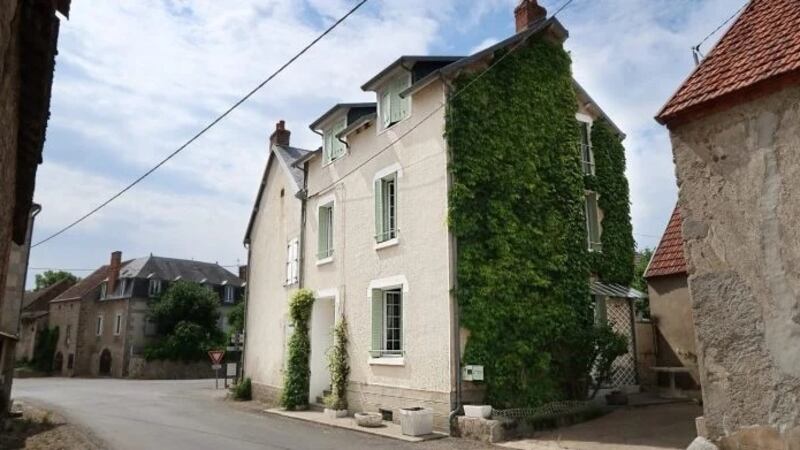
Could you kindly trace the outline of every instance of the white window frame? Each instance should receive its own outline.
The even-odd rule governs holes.
[[[102,336],[103,332],[103,317],[102,313],[97,315],[96,324],[96,336]]]
[[[293,238],[287,244],[286,277],[285,286],[291,286],[299,282],[299,238]]]
[[[122,328],[122,315],[121,313],[117,313],[115,317],[114,334],[115,336],[119,336],[121,334]]]
[[[162,285],[162,280],[154,278],[149,280],[148,293],[149,297],[151,298],[155,297],[161,293]]]
[[[382,298],[381,305],[383,309],[383,315],[382,346],[385,346],[386,323],[385,312],[385,302],[383,299],[385,292],[399,289],[401,293],[401,314],[400,349],[399,354],[392,355],[384,354],[381,349],[373,349],[371,343],[368,345],[370,348],[368,364],[372,365],[401,366],[405,366],[406,348],[406,343],[405,339],[406,333],[407,314],[406,314],[409,289],[408,282],[404,274],[370,281],[367,291],[367,297],[371,306],[370,317],[370,322],[374,316],[372,309],[375,305],[373,295],[376,290],[380,290]]]
[[[403,321],[404,301],[402,290],[401,288],[394,288],[392,289],[385,289],[381,291],[382,299],[383,322],[382,339],[382,343],[383,351],[387,352],[387,357],[396,357],[393,352],[400,352],[397,354],[402,355],[404,350],[403,333]],[[399,348],[395,349],[389,349],[389,318],[388,303],[390,294],[395,294],[399,295],[399,325],[397,343]]]
[[[581,159],[581,166],[582,174],[593,176],[596,174],[596,166],[591,139],[591,134],[593,123],[593,119],[588,115],[577,113],[576,118],[581,128],[581,140],[579,144]],[[584,129],[586,134],[587,142],[583,143],[583,137]],[[588,160],[584,156],[584,152],[588,156]]]
[[[323,167],[345,156],[348,152],[348,148],[346,144],[336,136],[347,127],[347,117],[345,115],[339,119],[333,122],[323,131]],[[340,149],[340,152],[335,155],[331,152],[333,148]]]
[[[598,192],[586,190],[584,193],[584,204],[585,222],[587,237],[588,252],[602,252],[602,219],[599,204],[599,196]],[[597,226],[597,234],[596,241],[592,235],[592,228],[590,222],[590,216],[591,212],[589,206],[589,200],[590,196],[594,196],[594,200],[595,208],[594,212],[595,216],[595,222]]]
[[[103,300],[107,298],[108,292],[108,283],[109,282],[105,281],[101,284],[100,289],[100,299]]]
[[[407,96],[404,98],[398,95],[412,85],[412,73],[405,71],[388,78],[377,93],[377,97],[378,119],[381,132],[388,130],[412,116],[412,104],[411,97]],[[391,113],[393,98],[397,101],[402,102],[406,102],[406,114],[394,122],[391,122]],[[401,79],[405,80],[402,89],[397,86],[401,83]],[[387,111],[390,116],[388,122],[385,117]],[[397,88],[397,92],[392,91]]]
[[[335,200],[331,197],[327,197],[319,200],[317,211],[318,237],[317,260],[317,265],[326,264],[333,261],[334,256],[335,240]],[[323,230],[327,231],[325,239],[327,242],[327,248],[322,250]],[[326,227],[323,227],[323,220],[327,220]],[[323,209],[327,211],[323,214]]]
[[[394,164],[377,172],[373,179],[373,201],[375,205],[373,218],[374,222],[374,234],[375,250],[378,250],[399,244],[400,229],[399,224],[399,184],[403,174],[402,167],[398,164]],[[383,189],[385,180],[393,176],[394,186],[394,229],[387,229],[385,225],[387,219],[386,214],[387,203]],[[378,230],[379,219],[378,212],[378,196],[381,196],[381,208],[380,217],[381,231]]]
[[[235,301],[235,290],[234,286],[230,285],[225,285],[223,288],[223,301],[226,303],[234,303]]]

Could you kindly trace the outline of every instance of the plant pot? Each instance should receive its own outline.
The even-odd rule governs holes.
[[[324,408],[324,414],[326,418],[334,419],[346,417],[348,414],[348,410],[345,409],[341,410],[326,408]]]
[[[383,426],[381,414],[377,413],[355,413],[354,418],[357,425],[370,428],[375,428]]]
[[[464,408],[465,416],[469,417],[478,418],[482,418],[487,419],[491,416],[492,410],[492,405],[464,405],[463,408]]]
[[[415,407],[413,408],[403,408],[399,410],[400,414],[401,433],[409,436],[420,436],[432,434],[433,430],[433,410],[428,408]]]

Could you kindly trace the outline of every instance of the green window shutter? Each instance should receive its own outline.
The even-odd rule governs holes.
[[[372,315],[371,352],[371,357],[377,357],[381,356],[381,352],[383,345],[383,292],[379,289],[373,289],[371,292],[371,311]]]
[[[375,234],[377,242],[381,242],[383,238],[384,223],[383,219],[384,215],[382,184],[383,185],[382,179],[376,179],[374,185],[375,209]]]
[[[327,250],[328,222],[328,207],[320,207],[318,211],[318,259],[325,258]]]
[[[403,102],[399,95],[401,88],[402,84],[400,79],[393,81],[390,85],[390,89],[391,99],[390,103],[391,113],[391,123],[399,122],[402,118],[402,104]]]
[[[328,164],[331,160],[331,150],[332,144],[331,139],[331,135],[330,130],[324,133],[323,141],[324,139],[323,146],[323,164]]]
[[[409,87],[408,84],[408,76],[404,75],[397,80],[396,86],[396,92],[395,92],[398,104],[397,121],[403,120],[408,116],[409,112],[410,101],[410,97],[401,98],[399,94]]]
[[[391,89],[387,87],[386,91],[382,94],[380,105],[380,112],[383,122],[384,127],[388,127],[392,123],[391,116],[391,100],[390,102],[391,94]]]
[[[335,159],[343,155],[346,147],[344,143],[339,139],[336,136],[343,131],[346,127],[346,120],[343,120],[338,123],[334,125],[331,131],[331,159]]]

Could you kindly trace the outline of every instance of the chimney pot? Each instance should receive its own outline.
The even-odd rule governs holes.
[[[525,31],[532,25],[547,17],[547,13],[546,9],[538,4],[537,0],[522,0],[514,10],[516,27],[516,32],[519,33]]]
[[[290,146],[290,136],[291,132],[285,128],[285,120],[280,120],[276,125],[275,130],[270,137],[270,141],[272,145]]]

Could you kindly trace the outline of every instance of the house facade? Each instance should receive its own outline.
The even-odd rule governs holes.
[[[29,361],[33,359],[39,332],[48,328],[49,320],[49,302],[75,284],[72,280],[63,279],[47,287],[36,291],[25,293],[20,320],[20,338],[16,350],[16,361]]]
[[[451,225],[451,197],[455,188],[451,160],[461,155],[444,134],[448,127],[448,105],[454,93],[451,84],[463,73],[476,73],[490,64],[496,53],[542,40],[559,49],[567,33],[555,19],[545,19],[544,9],[526,0],[516,10],[518,34],[473,56],[403,56],[361,86],[376,97],[374,103],[337,103],[309,126],[321,136],[322,147],[313,151],[292,147],[284,121],[279,122],[270,140],[267,164],[245,238],[249,260],[244,368],[257,399],[273,403],[280,399],[291,327],[288,317],[288,300],[295,290],[308,287],[315,295],[310,328],[311,341],[309,403],[316,403],[330,386],[326,354],[332,343],[331,329],[338,320],[348,321],[350,366],[348,401],[352,411],[380,411],[396,420],[398,408],[416,406],[433,408],[436,428],[447,429],[450,412],[464,401],[480,401],[482,384],[462,381],[462,356],[472,333],[459,318],[458,282],[459,242]],[[570,178],[581,185],[571,187],[578,213],[570,229],[578,230],[574,244],[583,257],[602,254],[604,213],[600,207],[599,194],[583,184],[584,176],[594,177],[596,167],[591,144],[593,122],[604,120],[617,142],[624,137],[577,83],[568,76],[566,84],[570,100],[567,117],[577,145],[568,146]],[[599,317],[632,338],[632,298],[642,294],[591,275],[588,269],[581,279],[586,296],[594,295],[603,313]],[[620,385],[636,385],[635,362],[632,351],[629,362],[622,361]],[[633,264],[632,237],[629,263]],[[627,183],[623,198],[627,209]]]
[[[36,172],[41,160],[49,113],[50,97],[59,27],[58,11],[65,15],[69,12],[70,0],[63,0],[50,2],[31,0],[11,0],[0,3],[0,423],[8,410],[15,358],[15,349],[19,336],[19,318],[27,266],[27,257],[32,219],[39,208],[32,203]]]
[[[179,280],[201,284],[219,294],[223,318],[242,296],[242,281],[232,273],[216,264],[189,260],[151,256],[123,261],[121,252],[113,252],[109,264],[102,267],[50,302],[49,327],[58,327],[59,335],[54,361],[54,371],[65,376],[103,376],[124,377],[130,375],[132,360],[142,358],[145,346],[158,336],[156,328],[148,319],[148,302],[168,289],[169,285]]]
[[[800,63],[800,9],[794,0],[757,0],[749,3],[719,42],[661,110],[656,119],[669,128],[679,188],[679,204],[692,309],[703,394],[704,418],[708,436],[719,440],[723,448],[790,448],[800,440],[800,358],[795,350],[800,342],[797,271],[800,249],[796,222],[800,184],[795,176],[800,165]]]

